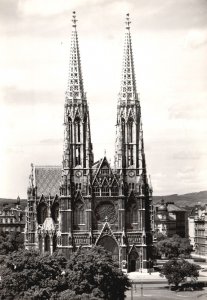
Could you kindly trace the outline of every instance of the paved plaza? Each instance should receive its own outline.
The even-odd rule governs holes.
[[[166,279],[164,277],[160,277],[159,272],[147,273],[133,272],[128,274],[129,279],[133,282],[133,290],[127,291],[126,296],[126,300],[135,300],[139,299],[152,300],[163,300],[184,299],[194,300],[196,299],[203,300],[207,300],[207,287],[200,291],[182,291],[178,292],[170,290]],[[207,272],[200,272],[199,281],[207,281]]]

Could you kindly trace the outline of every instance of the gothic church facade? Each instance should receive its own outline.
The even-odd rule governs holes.
[[[91,139],[89,109],[83,84],[76,20],[76,16],[73,12],[69,72],[69,78],[64,107],[64,145],[62,166],[32,166],[26,212],[25,243],[26,249],[39,249],[41,253],[59,251],[68,257],[80,247],[89,248],[95,245],[101,245],[111,252],[113,256],[119,263],[121,268],[126,268],[130,271],[149,269],[152,253],[152,189],[147,176],[142,127],[140,102],[136,88],[135,74],[133,57],[129,15],[127,14],[126,20],[124,54],[121,87],[118,100],[117,109],[116,138],[115,160],[113,169],[106,157],[94,162],[93,149]]]

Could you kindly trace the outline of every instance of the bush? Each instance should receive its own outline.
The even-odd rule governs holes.
[[[204,258],[194,258],[194,262],[206,262],[206,259]]]
[[[192,290],[190,291],[195,290],[202,290],[204,287],[204,282],[185,282],[187,283],[183,283],[180,287],[179,290],[181,291]]]
[[[163,269],[160,271],[161,276],[165,276],[168,281],[168,284],[172,284],[175,285],[176,290],[178,288],[179,284],[186,282],[186,278],[190,278],[192,283],[196,281],[199,275],[198,271],[200,267],[198,265],[189,263],[189,262],[183,259],[174,259],[176,258],[169,260],[168,262],[163,265]]]

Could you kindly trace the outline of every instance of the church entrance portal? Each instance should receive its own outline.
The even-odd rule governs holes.
[[[128,271],[131,272],[135,272],[135,271],[140,269],[140,262],[138,258],[139,258],[138,253],[134,250],[129,254],[129,258],[128,263],[129,263],[128,267]]]
[[[107,250],[112,253],[112,256],[115,261],[119,262],[119,250],[118,246],[116,242],[112,237],[108,236],[105,236],[103,237],[99,240],[97,245],[99,245],[103,247]]]

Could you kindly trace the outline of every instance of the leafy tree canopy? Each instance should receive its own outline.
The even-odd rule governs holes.
[[[2,275],[2,283],[0,293],[1,296],[0,299],[53,299],[57,296],[58,292],[64,290],[67,286],[62,275],[62,271],[66,264],[66,259],[62,256],[58,255],[48,256],[50,255],[40,256],[39,252],[22,250],[20,251],[11,253],[6,259],[2,268],[1,277]]]
[[[2,283],[0,287],[0,299],[31,299],[35,300],[42,299],[69,299],[74,300],[91,299],[98,300],[103,299],[105,300],[124,299],[124,294],[126,290],[130,285],[128,278],[121,271],[113,260],[111,255],[104,249],[100,247],[94,247],[91,249],[80,249],[72,255],[71,259],[68,261],[62,256],[54,253],[52,256],[48,255],[43,256],[36,252],[23,250],[11,253],[6,257],[1,269]]]
[[[161,276],[165,276],[168,281],[168,284],[173,285],[177,288],[178,287],[180,283],[182,283],[186,281],[187,277],[190,277],[191,281],[195,281],[199,275],[199,271],[198,271],[200,267],[198,265],[190,263],[187,261],[183,259],[176,259],[174,258],[165,263],[161,271],[160,272]]]
[[[103,248],[101,247],[94,247],[88,250],[82,249],[73,254],[67,265],[67,272],[66,276],[69,284],[69,289],[75,291],[76,295],[80,295],[84,293],[88,294],[92,293],[94,297],[98,297],[98,299],[112,300],[117,299],[124,299],[124,293],[130,285],[130,283],[126,275],[125,276],[119,268],[118,269],[118,264],[112,259],[112,255]]]
[[[158,241],[155,246],[156,249],[158,254],[160,255],[164,255],[168,258],[179,257],[183,257],[187,258],[190,257],[190,253],[191,253],[193,249],[191,244],[190,246],[190,240],[186,238],[181,238],[181,237],[177,235],[173,235],[175,236],[163,238],[159,240]]]
[[[16,251],[23,248],[24,244],[24,238],[22,233],[14,232],[0,232],[0,255],[5,255],[11,252]]]

